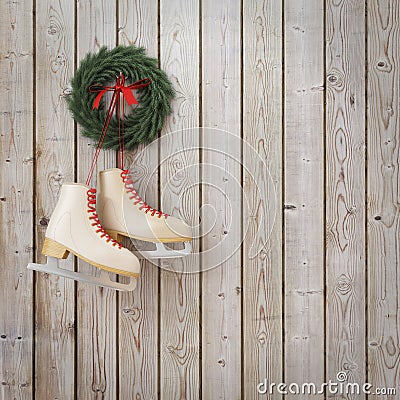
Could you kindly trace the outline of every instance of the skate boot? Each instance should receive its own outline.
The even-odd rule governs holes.
[[[192,231],[191,227],[181,220],[153,208],[146,203],[139,195],[134,188],[132,178],[128,170],[123,170],[114,168],[99,172],[98,181],[99,188],[98,207],[99,218],[105,229],[116,240],[123,236],[154,243],[157,250],[140,251],[140,254],[148,258],[170,258],[181,257],[190,254],[191,250]],[[181,250],[175,250],[164,247],[163,243],[172,243],[174,242],[184,242],[185,248]]]
[[[139,260],[136,256],[107,234],[101,225],[96,212],[96,190],[82,184],[64,184],[61,189],[61,193],[56,207],[51,217],[46,233],[42,253],[48,257],[48,265],[30,264],[28,268],[55,274],[82,281],[93,283],[120,290],[134,290],[132,285],[127,289],[125,285],[110,280],[107,273],[101,273],[100,278],[58,268],[54,259],[67,259],[69,252],[77,256],[77,257],[102,270],[131,277],[138,277],[140,270]]]

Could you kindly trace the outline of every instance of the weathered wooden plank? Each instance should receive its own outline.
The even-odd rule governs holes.
[[[199,271],[198,257],[190,256],[180,260],[172,260],[168,270],[161,270],[160,317],[160,399],[180,398],[195,399],[199,398],[199,335],[199,275],[190,271]],[[195,0],[170,2],[162,0],[160,5],[161,29],[161,41],[160,46],[161,66],[168,74],[177,93],[173,105],[173,112],[166,122],[163,135],[179,130],[198,126],[199,122],[199,2]],[[181,135],[177,134],[173,135],[174,140],[166,139],[162,141],[160,151],[162,160],[170,156],[161,166],[161,209],[172,214],[181,215],[194,225],[197,211],[199,207],[199,193],[196,185],[199,181],[198,168],[192,166],[197,164],[199,160],[198,151],[181,152],[199,144],[198,132],[195,130]],[[194,252],[198,252],[198,245],[194,243]]]
[[[22,3],[1,1],[0,30],[1,35],[0,50],[1,95],[0,100],[0,151],[1,157],[0,180],[0,348],[0,378],[1,384],[0,397],[6,399],[31,399],[33,394],[33,385],[34,373],[32,369],[33,317],[33,273],[26,270],[27,263],[32,261],[33,249],[33,186],[32,181],[34,160],[33,145],[33,50],[32,1],[28,0]]]
[[[74,70],[74,3],[68,0],[60,1],[49,0],[37,3],[36,18],[36,150],[37,157],[36,168],[36,261],[45,263],[46,257],[41,254],[47,223],[57,203],[59,192],[64,181],[71,182],[74,178],[74,123],[64,99],[64,94],[68,92],[70,79]],[[75,317],[75,298],[74,281],[38,272],[36,290],[36,397],[41,399],[56,398],[74,399],[75,341],[74,321]],[[61,261],[63,268],[74,269],[74,260],[71,256],[67,261]]]
[[[282,22],[282,6],[281,1],[263,1],[243,2],[243,141],[251,147],[243,146],[243,185],[244,189],[243,208],[243,297],[243,395],[245,399],[270,398],[257,392],[257,385],[266,379],[270,382],[282,382],[282,295],[281,291],[282,279],[282,214],[281,210],[282,194]],[[266,179],[266,165],[270,173],[276,193],[271,190]],[[274,194],[278,205],[274,210]],[[273,398],[280,398],[279,394],[275,394]],[[266,163],[259,162],[258,157]]]
[[[337,381],[337,374],[341,371],[347,373],[347,382],[357,382],[362,385],[366,380],[365,339],[365,104],[365,67],[365,3],[344,0],[339,2],[329,0],[327,4],[326,19],[326,88],[327,92],[326,103],[326,274],[327,296],[326,308],[327,352],[326,366],[328,380]],[[356,398],[365,398],[364,393]]]
[[[212,227],[202,239],[202,337],[202,399],[240,399],[241,395],[241,349],[241,167],[241,107],[240,99],[241,85],[241,55],[240,51],[241,5],[240,1],[224,1],[203,0],[202,5],[202,96],[202,108],[203,126],[208,127],[202,133],[202,205],[216,209],[216,214],[211,212],[202,214],[202,226]],[[230,140],[227,134],[218,130],[214,131],[211,127],[221,129],[237,137],[236,141]]]
[[[324,212],[324,92],[324,4],[318,0],[289,0],[284,2],[285,44],[285,113],[284,124],[285,134],[284,151],[285,191],[284,195],[285,209],[284,225],[285,255],[285,275],[284,280],[285,312],[284,327],[285,333],[284,366],[285,382],[313,382],[318,385],[324,381]],[[323,398],[319,395],[315,398]]]
[[[141,274],[134,292],[119,293],[118,321],[119,325],[119,394],[121,399],[129,398],[154,399],[158,398],[158,294],[159,268],[144,259],[141,263]],[[131,44],[145,47],[148,56],[158,57],[158,0],[153,0],[144,2],[124,0],[119,2],[119,43],[127,45]],[[146,201],[154,207],[158,206],[158,145],[153,145],[150,150],[144,150],[144,146],[140,146],[135,152],[127,153],[125,157],[125,167],[135,171],[132,175],[135,181],[135,187]]]
[[[368,3],[368,112],[367,126],[368,134],[368,176],[367,180],[368,196],[368,322],[368,360],[369,366],[368,381],[376,387],[397,387],[397,394],[390,396],[385,395],[375,396],[379,399],[400,399],[399,376],[400,372],[399,325],[399,312],[400,248],[399,244],[400,232],[400,216],[399,212],[400,196],[400,135],[399,90],[400,74],[400,3],[396,1],[386,2],[372,0]]]
[[[78,344],[77,387],[78,399],[118,398],[117,357],[118,353],[117,342],[117,293],[111,289],[106,289],[78,283],[77,304]],[[104,45],[108,45],[111,49],[116,43],[116,3],[105,0],[79,0],[78,5],[78,27],[77,31],[78,59],[82,59],[88,51],[94,52]],[[94,150],[96,145],[79,135],[78,142],[78,169],[77,174],[79,182],[85,182],[91,163]],[[98,161],[97,171],[106,168],[114,167],[116,162],[115,151],[102,151]],[[96,269],[83,262],[78,262],[78,270],[87,273],[97,273]],[[91,187],[96,187],[96,176],[94,176]]]

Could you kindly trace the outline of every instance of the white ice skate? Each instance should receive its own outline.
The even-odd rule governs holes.
[[[42,253],[48,257],[47,265],[30,263],[28,268],[73,279],[119,290],[133,290],[136,285],[136,280],[140,272],[140,263],[136,256],[107,234],[101,224],[96,213],[96,190],[82,184],[64,184],[61,189],[60,198],[50,220],[45,236],[45,240]],[[70,252],[79,258],[100,269],[100,277],[92,276],[63,269],[58,266],[58,260],[67,258]],[[111,281],[108,273],[115,273],[130,277],[130,284]]]
[[[156,250],[139,250],[139,254],[150,259],[157,259],[183,257],[191,253],[192,228],[181,220],[150,207],[138,194],[134,188],[132,178],[128,170],[123,170],[115,168],[99,172],[98,181],[98,212],[100,221],[109,235],[117,240],[123,236],[147,242],[154,242]],[[184,242],[184,249],[178,250],[167,248],[163,243],[173,243]]]

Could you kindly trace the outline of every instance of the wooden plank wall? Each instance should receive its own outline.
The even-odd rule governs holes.
[[[365,312],[366,282],[365,264],[366,260],[365,247],[366,242],[365,219],[365,68],[354,68],[354,64],[363,66],[365,57],[365,4],[361,2],[340,2],[328,1],[326,17],[326,151],[325,155],[326,203],[326,294],[327,302],[325,310],[326,316],[326,349],[328,356],[325,361],[327,378],[334,380],[338,371],[346,371],[351,381],[362,383],[367,379],[365,346],[366,342]],[[360,400],[366,396],[359,394]]]
[[[257,393],[257,385],[262,382],[322,382],[336,379],[338,371],[345,372],[347,381],[397,388],[397,394],[373,396],[379,399],[400,399],[399,291],[400,235],[400,129],[399,102],[400,62],[400,3],[396,0],[233,0],[115,0],[31,0],[17,1],[0,0],[0,350],[0,399],[278,399],[299,396]],[[134,161],[136,186],[150,204],[183,217],[207,234],[194,240],[194,256],[162,264],[162,269],[146,261],[135,292],[121,293],[26,270],[29,261],[45,262],[41,252],[46,227],[64,181],[85,181],[94,146],[80,135],[63,100],[70,92],[70,79],[85,53],[121,43],[144,46],[167,73],[176,90],[173,111],[151,152],[128,154],[128,165]],[[66,268],[93,273],[93,267],[72,258],[63,262]],[[103,152],[97,169],[116,166],[115,152]],[[200,127],[184,135],[170,136],[170,132]],[[342,398],[371,398],[361,394]],[[215,258],[225,260],[214,269]]]
[[[322,382],[324,378],[324,286],[324,102],[324,17],[323,3],[317,0],[290,0],[284,2],[284,35],[285,39],[284,52],[284,72],[284,174],[283,193],[285,211],[283,220],[284,234],[284,343],[284,379],[289,382]],[[322,399],[323,394],[315,397]]]
[[[137,398],[146,399],[158,399],[159,387],[159,372],[158,365],[159,343],[159,280],[160,270],[150,262],[143,262],[141,277],[134,292],[119,293],[118,315],[119,331],[119,395],[121,399]],[[158,8],[158,1],[135,2],[125,0],[119,2],[118,18],[119,24],[118,39],[120,44],[128,45],[132,44],[145,47],[149,56],[159,57],[158,35],[159,31]],[[158,155],[153,152],[142,153],[143,148],[139,147],[137,154],[144,154],[140,157],[135,154],[128,155],[127,165],[131,164],[135,158],[136,170],[138,174],[137,187],[140,193],[146,193],[146,201],[155,207],[159,205],[157,168],[159,164]]]

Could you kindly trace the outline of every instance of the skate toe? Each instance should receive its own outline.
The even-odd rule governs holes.
[[[140,273],[140,264],[139,260],[132,252],[127,249],[123,248],[124,249],[121,249],[117,259],[116,258],[116,263],[115,268],[128,273],[124,274],[121,271],[121,275],[128,275],[132,276],[139,275]]]
[[[169,216],[167,217],[169,218],[165,219],[165,223],[170,233],[171,238],[178,238],[182,239],[191,240],[193,235],[192,230],[192,228],[185,222],[175,217]]]

